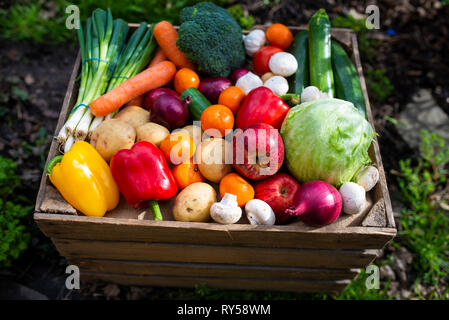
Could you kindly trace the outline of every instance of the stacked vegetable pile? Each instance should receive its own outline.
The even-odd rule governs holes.
[[[150,205],[155,220],[163,220],[158,201],[175,197],[172,217],[179,221],[205,222],[211,219],[221,224],[232,224],[242,219],[243,207],[250,224],[287,224],[297,217],[307,225],[322,226],[334,222],[343,210],[346,214],[359,214],[367,208],[366,194],[377,182],[379,174],[367,154],[375,133],[365,118],[364,98],[356,70],[343,48],[332,39],[329,20],[324,10],[320,10],[310,19],[308,31],[300,32],[295,37],[287,27],[277,22],[264,31],[255,29],[244,37],[239,26],[225,10],[210,3],[200,3],[181,12],[181,25],[178,32],[167,20],[148,27],[143,22],[126,41],[128,26],[123,20],[112,20],[111,13],[97,9],[79,32],[82,61],[81,81],[77,102],[58,137],[59,142],[65,145],[65,155],[54,158],[46,168],[50,179],[67,201],[88,216],[101,216],[118,205],[121,192],[129,205],[135,208]],[[80,188],[75,190],[69,185],[76,185]],[[251,58],[252,64],[244,65]]]

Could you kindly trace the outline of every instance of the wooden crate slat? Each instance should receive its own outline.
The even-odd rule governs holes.
[[[274,248],[200,245],[163,243],[100,241],[91,241],[60,239],[52,239],[59,252],[66,257],[124,260],[179,262],[210,263],[267,266],[307,267],[320,268],[359,268],[367,265],[374,260],[377,254],[377,250],[331,250]]]
[[[148,220],[144,221],[136,220],[120,220],[103,218],[48,214],[36,214],[35,219],[41,229],[48,237],[72,239],[156,242],[167,242],[201,244],[244,246],[256,246],[294,248],[343,249],[380,249],[393,238],[394,234],[390,228],[353,227],[340,229],[335,229],[331,226],[320,228],[310,228],[310,230],[302,231],[292,226],[268,226],[234,225],[228,226],[210,223],[190,223],[174,221],[165,221],[161,222]]]
[[[151,286],[174,287],[188,288],[203,285],[209,288],[229,289],[283,291],[286,292],[316,292],[337,293],[344,289],[350,282],[350,280],[288,280],[276,279],[275,281],[263,279],[255,279],[251,278],[245,279],[227,279],[207,277],[169,277],[136,275],[116,274],[96,272],[87,272],[80,275],[82,281],[94,281],[99,280],[116,283],[124,285],[143,286]]]
[[[55,138],[64,124],[68,113],[68,109],[74,105],[76,101],[77,97],[77,87],[75,83],[75,80],[78,74],[80,68],[81,58],[81,53],[82,52],[78,51],[71,76],[69,81],[67,91],[63,103],[55,131],[54,138],[51,144],[47,158],[45,166],[46,167],[48,163],[53,157],[57,155],[58,151],[58,144]],[[45,186],[49,183],[45,170],[44,170],[41,178],[40,185],[36,201],[35,207],[35,211],[40,211],[40,207],[45,196]]]
[[[69,264],[79,266],[81,274],[89,272],[122,273],[132,275],[175,276],[197,277],[204,276],[224,278],[240,278],[281,279],[324,280],[337,280],[353,279],[360,273],[360,269],[340,269],[285,267],[274,267],[243,265],[216,264],[208,263],[183,263],[135,261],[119,260],[89,259],[68,258]]]
[[[385,206],[387,220],[388,222],[388,227],[395,228],[395,224],[394,217],[387,185],[386,177],[384,171],[378,140],[376,135],[371,147],[374,152],[374,157],[376,165],[379,171],[379,181],[375,187],[376,198],[379,199],[383,198]],[[351,36],[352,47],[354,56],[353,59],[360,79],[361,85],[364,95],[367,113],[367,118],[370,123],[373,127],[375,129],[373,116],[369,99],[361,62],[360,55],[358,48],[358,44],[356,36],[354,32]]]

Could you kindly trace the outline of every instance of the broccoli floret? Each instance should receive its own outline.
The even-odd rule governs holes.
[[[225,9],[221,8],[210,2],[202,2],[193,6],[184,8],[181,12],[180,17],[182,23],[179,29],[177,44],[181,51],[185,53],[190,60],[195,62],[199,65],[199,70],[208,73],[211,77],[222,76],[227,77],[231,71],[242,66],[245,61],[245,51],[242,38],[242,30],[238,24]]]

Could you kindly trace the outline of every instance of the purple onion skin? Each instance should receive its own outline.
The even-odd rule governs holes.
[[[143,106],[146,109],[151,111],[152,108],[156,99],[162,95],[167,94],[171,95],[174,97],[179,98],[179,94],[175,91],[171,89],[167,88],[158,88],[152,90],[147,93],[144,99]]]
[[[182,127],[186,125],[189,119],[189,113],[187,105],[190,101],[190,95],[183,100],[182,101],[170,94],[163,94],[156,99],[153,105],[150,115],[150,121],[157,123],[166,127],[171,131],[177,128]]]
[[[211,103],[216,104],[218,101],[219,96],[223,90],[224,90],[230,86],[231,86],[231,81],[228,79],[224,77],[217,77],[215,78],[206,78],[202,80],[201,81],[199,85],[198,89]]]
[[[286,210],[287,213],[293,216],[298,216],[303,223],[309,226],[320,227],[333,223],[337,219],[341,212],[342,208],[342,200],[338,190],[331,185],[323,181],[311,181],[302,185],[295,195],[292,207]]]
[[[235,85],[238,79],[249,72],[249,70],[244,68],[238,68],[233,71],[229,77],[229,79],[233,85]]]

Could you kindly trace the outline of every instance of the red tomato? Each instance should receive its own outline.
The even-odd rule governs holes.
[[[270,58],[276,53],[284,51],[283,50],[277,47],[273,46],[268,46],[261,48],[255,55],[253,59],[253,61],[254,71],[260,75],[266,74],[264,73],[270,72],[269,66],[269,62]]]

